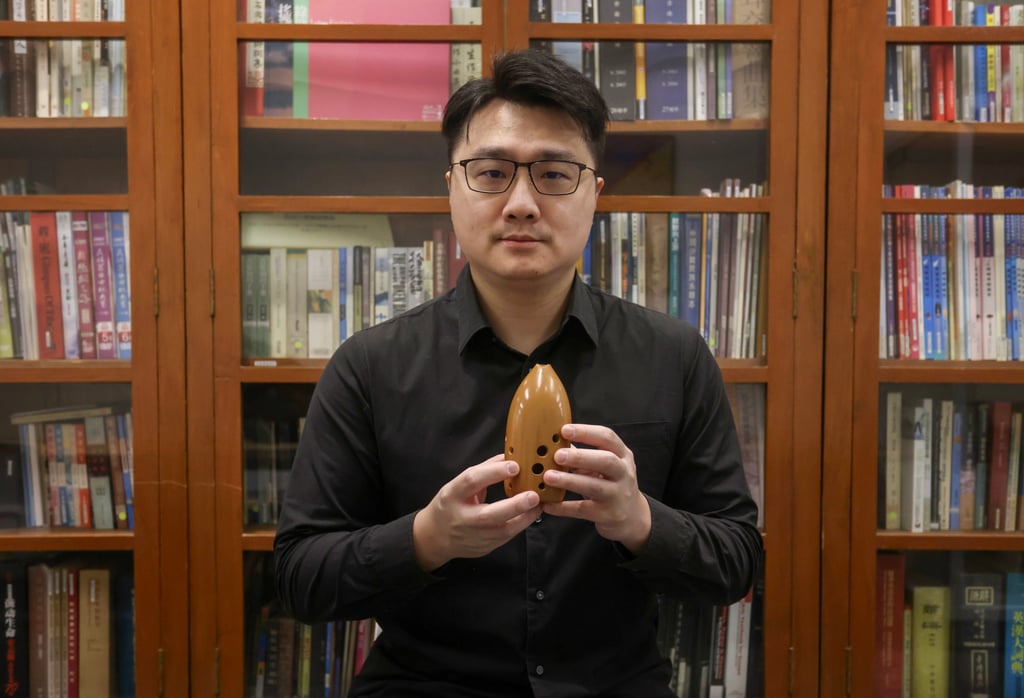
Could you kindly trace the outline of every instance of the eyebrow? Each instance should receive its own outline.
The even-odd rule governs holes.
[[[533,160],[560,160],[577,161],[577,156],[569,150],[559,149],[542,150]],[[513,160],[507,149],[498,147],[494,148],[485,148],[477,150],[472,153],[471,157],[489,157]]]

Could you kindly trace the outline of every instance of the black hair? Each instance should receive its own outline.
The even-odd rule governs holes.
[[[447,142],[449,161],[454,151],[457,140],[465,137],[467,125],[475,113],[495,99],[501,99],[517,105],[550,107],[563,111],[578,125],[598,168],[604,155],[605,133],[609,115],[607,104],[594,82],[556,56],[536,49],[528,49],[496,55],[494,59],[492,77],[475,79],[466,83],[451,95],[446,106],[442,123],[442,133]]]

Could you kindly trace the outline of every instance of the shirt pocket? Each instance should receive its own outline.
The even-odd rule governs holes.
[[[644,421],[608,425],[632,451],[637,471],[639,490],[658,499],[662,497],[672,463],[672,447],[673,441],[670,434],[670,426],[668,421]]]

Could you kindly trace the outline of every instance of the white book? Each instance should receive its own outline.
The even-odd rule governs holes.
[[[270,356],[277,358],[287,357],[287,338],[288,334],[287,317],[288,294],[287,287],[287,250],[283,247],[272,247],[270,251],[269,294],[270,328]]]
[[[307,251],[307,340],[309,358],[329,358],[336,345],[336,326],[334,319],[336,304],[335,288],[337,287],[337,254],[335,249],[312,248]]]
[[[933,433],[934,425],[934,402],[932,398],[926,398],[922,399],[923,411],[920,422],[924,441],[924,467],[922,491],[923,495],[923,524],[925,530],[937,530],[939,522],[931,519],[933,499],[937,498],[937,493],[933,492],[932,483],[933,470],[935,466],[933,449],[934,437]]]
[[[64,347],[64,359],[80,359],[79,344],[78,304],[71,219],[71,212],[59,210],[56,214],[56,226],[58,253]]]
[[[19,308],[21,319],[23,346],[23,359],[28,360],[39,360],[39,349],[37,319],[35,303],[35,276],[30,224],[28,223],[26,215],[22,214],[22,222],[18,223],[15,227],[19,290]]]
[[[751,588],[743,599],[731,605],[728,612],[728,625],[726,651],[726,665],[724,687],[725,698],[746,698],[746,693],[750,646],[750,634],[752,623],[753,590]]]
[[[901,477],[901,530],[919,533],[926,529],[924,504],[925,470],[925,439],[923,423],[930,420],[930,414],[926,413],[923,406],[904,405],[901,429],[901,448],[902,452]]]

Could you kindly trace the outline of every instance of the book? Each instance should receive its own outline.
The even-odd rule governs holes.
[[[952,650],[954,658],[952,686],[954,696],[990,696],[994,698],[1001,696],[1002,652],[1003,635],[1001,631],[1004,575],[1000,573],[965,573],[954,578],[952,597],[953,629]]]
[[[111,606],[111,570],[86,568],[79,571],[79,683],[81,695],[104,696],[113,695],[114,679],[112,663],[114,659]]]
[[[877,555],[876,568],[876,647],[875,698],[902,698],[903,680],[903,624],[905,561],[903,554],[882,552]]]
[[[912,698],[949,698],[949,685],[951,613],[951,591],[949,586],[915,586],[912,590],[913,613],[912,618]]]
[[[312,42],[308,48],[308,117],[313,118],[364,120],[439,121],[449,94],[450,68],[450,46],[445,43],[400,43]],[[312,3],[309,10],[311,23],[348,24],[392,24],[399,15],[404,23],[430,25],[447,25],[450,21],[450,0],[405,0],[387,3],[355,3],[348,0],[326,0]]]
[[[0,694],[12,697],[29,695],[29,641],[30,637],[28,579],[26,568],[23,564],[16,561],[0,561],[0,595],[4,608],[3,621],[4,653],[3,660],[0,664]]]
[[[20,450],[17,444],[0,442],[0,529],[22,528],[26,526],[26,494]]]
[[[109,215],[110,246],[113,302],[115,329],[116,353],[118,359],[131,359],[132,355],[130,247],[129,217],[127,212],[111,211]]]
[[[92,265],[94,317],[96,332],[97,359],[117,359],[117,341],[115,327],[114,286],[108,217],[104,211],[92,211],[88,213],[90,250]]]
[[[63,313],[61,307],[60,269],[55,212],[50,212],[34,212],[30,214],[34,274],[35,272],[35,316],[37,324],[39,359],[64,359]]]
[[[1024,698],[1024,572],[1011,572],[1006,575],[1005,584],[1005,592],[1004,645],[1006,649],[1003,667],[1004,689],[1003,694],[1004,698]]]

